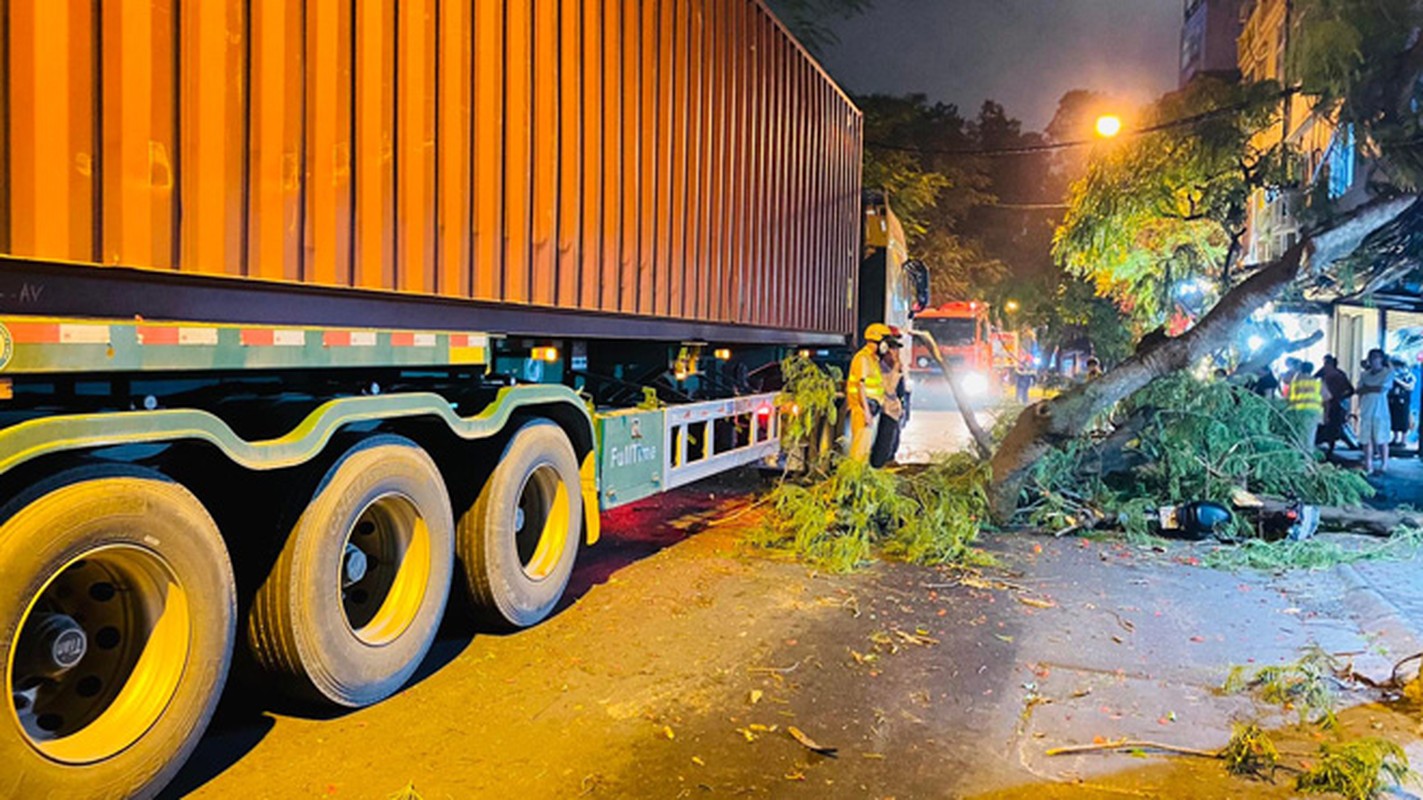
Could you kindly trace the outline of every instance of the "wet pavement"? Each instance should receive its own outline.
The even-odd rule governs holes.
[[[740,514],[760,480],[746,472],[607,514],[603,542],[583,554],[568,604],[541,626],[511,635],[475,634],[453,618],[412,686],[378,706],[328,719],[280,707],[259,685],[230,692],[213,728],[168,795],[204,798],[388,797],[411,783],[423,798],[716,797],[1290,797],[1293,786],[1228,778],[1215,760],[1120,754],[1047,756],[1050,747],[1129,737],[1210,749],[1225,744],[1234,722],[1258,719],[1301,753],[1318,743],[1246,697],[1216,692],[1232,665],[1256,666],[1294,661],[1310,643],[1353,657],[1360,671],[1380,675],[1417,643],[1421,606],[1394,603],[1371,581],[1408,582],[1420,574],[1414,561],[1280,576],[1215,571],[1199,565],[1206,546],[1151,547],[1023,534],[997,534],[986,543],[1004,566],[976,575],[887,563],[850,576],[828,576],[743,545],[757,512]],[[1377,706],[1362,695],[1346,697],[1345,729],[1396,737],[1420,758],[1417,716]],[[820,746],[837,748],[834,758],[814,753],[788,733],[792,726]]]

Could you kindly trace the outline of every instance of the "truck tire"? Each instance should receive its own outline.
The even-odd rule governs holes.
[[[583,509],[578,464],[574,451],[562,428],[549,420],[526,422],[512,437],[472,506],[458,522],[457,547],[477,616],[486,624],[503,629],[529,627],[546,618],[562,596],[572,572],[579,545]]]
[[[375,703],[398,690],[411,677],[433,642],[447,601],[453,568],[454,519],[445,485],[435,464],[422,448],[401,437],[382,435],[365,440],[344,452],[316,483],[312,497],[301,511],[270,573],[257,591],[248,623],[249,645],[257,663],[280,678],[281,689],[292,697],[355,708]]]
[[[227,677],[235,635],[235,589],[231,566],[219,531],[202,504],[185,488],[155,475],[77,479],[72,474],[33,496],[0,526],[0,658],[11,705],[0,725],[0,796],[19,798],[151,798],[177,773],[207,726]]]

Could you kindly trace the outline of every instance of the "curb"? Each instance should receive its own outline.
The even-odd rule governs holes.
[[[1423,628],[1413,622],[1366,577],[1356,569],[1354,565],[1344,564],[1337,569],[1346,589],[1342,601],[1348,614],[1367,633],[1380,632],[1379,642],[1385,646],[1393,660],[1423,650]]]

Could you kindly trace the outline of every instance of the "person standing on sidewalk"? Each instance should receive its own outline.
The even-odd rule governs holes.
[[[1393,383],[1387,394],[1387,398],[1392,434],[1391,445],[1402,447],[1406,445],[1407,436],[1411,428],[1411,401],[1415,383],[1414,375],[1401,358],[1391,357],[1390,362],[1393,373]]]
[[[1313,364],[1301,362],[1296,375],[1288,384],[1287,406],[1297,425],[1298,445],[1307,453],[1313,454],[1316,444],[1317,432],[1324,409],[1324,397],[1325,391],[1322,379],[1311,376]]]
[[[1288,402],[1289,394],[1289,388],[1291,381],[1301,373],[1301,368],[1304,363],[1300,359],[1293,357],[1288,357],[1285,361],[1285,368],[1278,380],[1280,397]]]
[[[1258,396],[1266,398],[1274,398],[1280,390],[1281,385],[1269,364],[1261,366],[1256,374],[1248,384],[1249,390]]]
[[[1375,347],[1368,354],[1357,384],[1357,393],[1359,397],[1359,433],[1363,446],[1365,470],[1370,474],[1381,474],[1387,470],[1389,457],[1390,421],[1386,395],[1394,381],[1393,372],[1383,351]],[[1374,453],[1378,454],[1380,466],[1374,469]]]
[[[1354,393],[1354,388],[1347,375],[1338,368],[1337,358],[1332,355],[1326,355],[1323,360],[1323,367],[1313,376],[1321,379],[1327,395],[1323,423],[1320,430],[1320,437],[1326,446],[1329,456],[1333,455],[1336,441],[1345,437],[1345,427],[1347,420],[1346,402]]]

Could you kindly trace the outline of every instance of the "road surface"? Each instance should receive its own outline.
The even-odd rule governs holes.
[[[759,479],[744,474],[665,495],[608,515],[602,544],[584,553],[566,606],[545,624],[511,635],[476,634],[453,620],[411,686],[378,706],[333,717],[285,707],[259,681],[230,691],[214,726],[168,795],[201,798],[387,798],[411,784],[422,798],[738,798],[1289,797],[1289,779],[1269,784],[1226,777],[1216,761],[1121,755],[1046,756],[1047,748],[1127,735],[1210,749],[1225,744],[1232,721],[1259,718],[1289,744],[1312,750],[1318,743],[1242,697],[1214,692],[1232,666],[1290,662],[1306,644],[1365,653],[1360,669],[1387,669],[1381,646],[1401,648],[1394,625],[1355,620],[1346,586],[1331,572],[1279,577],[1222,573],[1195,565],[1200,549],[1156,549],[1074,539],[999,534],[988,545],[1004,568],[979,576],[898,564],[881,564],[849,576],[831,576],[746,546],[757,511],[740,515]],[[1406,715],[1350,697],[1345,728],[1414,742],[1418,724]],[[814,753],[788,733],[793,726],[836,757]]]

